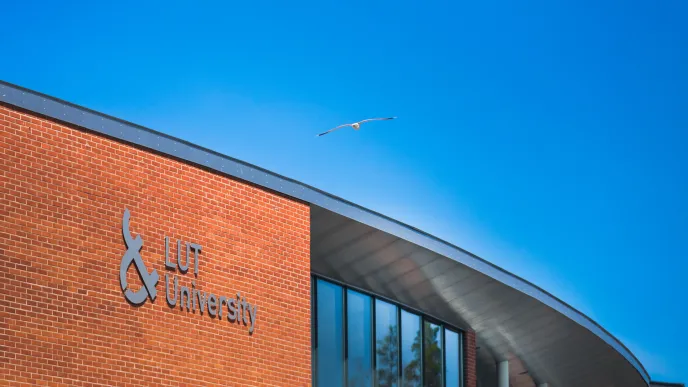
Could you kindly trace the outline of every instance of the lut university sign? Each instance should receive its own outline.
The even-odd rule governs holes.
[[[201,315],[207,312],[211,317],[221,319],[226,318],[229,322],[242,323],[248,326],[249,334],[253,333],[256,321],[257,305],[252,305],[238,292],[235,297],[219,296],[196,288],[195,280],[191,280],[191,286],[179,286],[179,275],[173,274],[170,281],[171,273],[165,273],[165,291],[167,304],[173,309],[179,302],[180,309],[194,312],[198,310]],[[149,273],[140,254],[144,242],[139,234],[133,239],[129,229],[130,211],[125,209],[122,221],[122,233],[127,250],[122,258],[119,276],[121,288],[127,301],[136,306],[141,305],[149,298],[153,302],[158,294],[156,288],[159,281],[159,275],[155,269]],[[199,276],[199,255],[202,249],[200,245],[193,243],[185,243],[186,256],[182,261],[182,241],[177,240],[177,257],[176,262],[169,259],[169,238],[165,236],[165,266],[168,271],[178,271],[183,275],[187,274],[193,257],[194,278]],[[135,292],[129,289],[126,276],[128,268],[133,264],[138,273],[144,285]]]

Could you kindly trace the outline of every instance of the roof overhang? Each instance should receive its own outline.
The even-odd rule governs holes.
[[[379,221],[373,226],[313,204],[311,208],[311,266],[313,272],[396,301],[458,327],[475,330],[479,347],[478,356],[479,378],[488,385],[496,385],[496,362],[510,360],[510,384],[515,387],[547,382],[554,386],[648,386],[647,374],[635,357],[617,340],[592,320],[536,286],[460,249],[407,226]]]
[[[548,382],[554,386],[649,386],[649,376],[641,364],[623,344],[591,319],[540,288],[457,247],[414,228],[299,182],[173,137],[8,83],[0,82],[0,102],[46,117],[162,154],[310,203],[312,210],[312,269],[314,273],[329,277],[398,301],[457,326],[475,330],[480,348],[478,355],[481,378],[487,381],[494,375],[495,361],[509,359],[512,386],[532,386],[532,382]]]

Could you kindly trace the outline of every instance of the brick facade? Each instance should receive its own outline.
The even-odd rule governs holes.
[[[476,335],[474,331],[466,331],[463,336],[464,338],[464,387],[477,387],[477,372]]]
[[[100,386],[123,385],[141,386],[266,385],[304,386],[311,384],[310,315],[309,206],[215,173],[74,128],[57,124],[2,105],[0,107],[0,379],[13,385]],[[224,296],[233,297],[238,292],[257,308],[255,330],[251,335],[244,324],[199,313],[168,306],[165,293],[165,274],[177,275],[182,285]],[[125,207],[131,211],[130,232],[143,238],[142,258],[149,271],[156,269],[160,277],[155,301],[134,306],[126,301],[120,288],[119,267],[126,249],[122,235],[122,218]],[[198,277],[165,269],[164,239],[170,237],[170,258],[176,258],[176,240],[202,245]],[[142,284],[133,266],[126,272],[130,288],[139,289]]]

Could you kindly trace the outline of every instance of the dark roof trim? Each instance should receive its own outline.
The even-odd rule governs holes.
[[[596,335],[622,355],[636,369],[648,385],[650,381],[648,373],[637,358],[618,340],[593,320],[539,287],[486,261],[458,247],[415,228],[310,186],[247,163],[159,132],[18,86],[0,80],[0,102],[59,121],[78,126],[91,131],[210,169],[321,207],[396,236],[450,258],[534,298],[576,322]]]
[[[684,384],[682,383],[672,383],[655,381],[651,381],[650,383],[650,387],[660,386],[673,387],[684,387]]]

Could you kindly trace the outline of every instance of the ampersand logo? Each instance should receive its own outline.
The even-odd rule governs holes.
[[[155,300],[156,296],[156,286],[159,280],[158,272],[155,269],[149,274],[140,254],[143,242],[139,234],[133,239],[129,229],[129,225],[130,213],[128,209],[125,209],[122,222],[122,232],[127,249],[122,258],[120,269],[120,284],[125,297],[130,302],[135,305],[139,305],[145,302],[147,297],[150,297],[151,301]],[[128,288],[126,275],[129,266],[133,263],[144,285],[138,291],[134,292]]]

